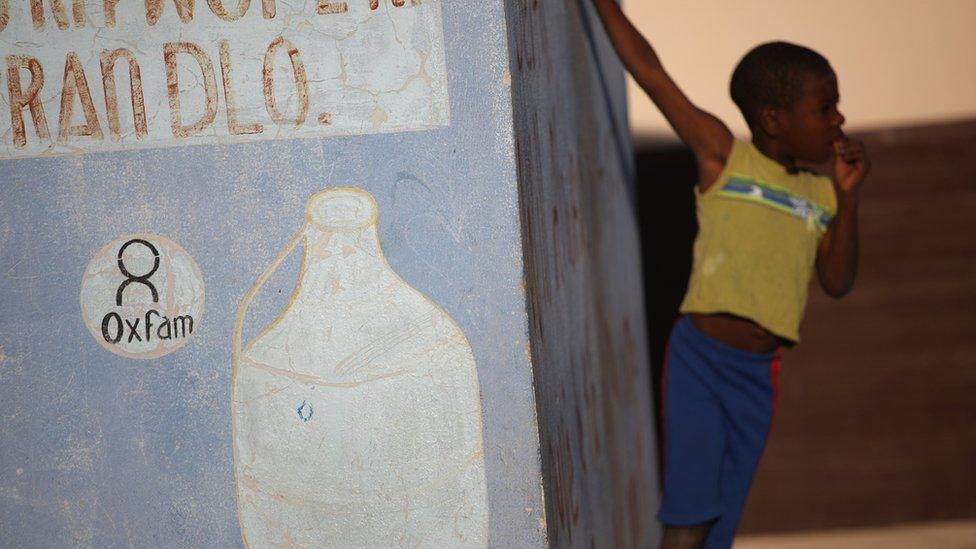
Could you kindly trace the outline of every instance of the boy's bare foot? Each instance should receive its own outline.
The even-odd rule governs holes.
[[[661,549],[703,549],[705,539],[712,524],[711,522],[698,525],[677,527],[675,526],[665,526],[662,541]]]

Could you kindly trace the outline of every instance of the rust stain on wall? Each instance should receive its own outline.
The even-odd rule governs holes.
[[[572,543],[573,533],[580,519],[580,502],[576,489],[575,468],[573,464],[573,453],[570,445],[569,434],[564,428],[556,438],[555,446],[552,439],[547,442],[547,456],[553,465],[552,473],[555,478],[555,488],[551,498],[555,521],[550,522],[551,527],[557,528],[564,532],[568,543]]]

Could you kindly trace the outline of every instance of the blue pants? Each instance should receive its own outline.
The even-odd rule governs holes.
[[[686,315],[679,319],[672,330],[665,361],[662,385],[664,472],[663,498],[658,518],[666,526],[691,526],[716,520],[704,542],[707,549],[727,548],[731,546],[749,490],[769,433],[775,408],[776,380],[779,364],[779,352],[755,353],[737,349],[714,340],[700,332]]]

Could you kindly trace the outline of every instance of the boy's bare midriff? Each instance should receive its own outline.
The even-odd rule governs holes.
[[[690,313],[689,317],[696,328],[706,335],[722,343],[742,350],[759,353],[770,352],[781,346],[790,346],[791,342],[778,337],[754,322],[745,318],[723,313],[711,314]]]

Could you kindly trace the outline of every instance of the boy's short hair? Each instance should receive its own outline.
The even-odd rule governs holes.
[[[770,106],[787,109],[793,106],[801,97],[803,92],[804,76],[830,74],[834,73],[827,59],[820,54],[806,47],[786,42],[779,41],[761,44],[749,51],[739,62],[733,73],[730,84],[730,91],[732,98],[744,116],[749,127],[755,131],[759,113],[762,107]]]

